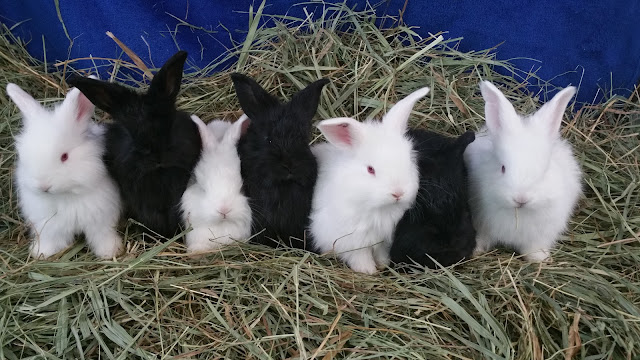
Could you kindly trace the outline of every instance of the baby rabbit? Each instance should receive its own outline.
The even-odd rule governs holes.
[[[389,252],[395,227],[405,211],[411,207],[415,200],[419,185],[417,164],[411,141],[405,134],[410,113],[415,103],[427,94],[429,89],[425,87],[415,91],[393,106],[381,121],[359,122],[350,118],[338,118],[321,121],[317,126],[329,142],[313,146],[312,150],[318,161],[319,167],[318,178],[313,198],[310,228],[315,249],[322,253],[332,251],[354,271],[371,274],[376,271],[376,265],[385,266],[390,263]]]
[[[238,145],[245,191],[250,200],[253,220],[253,231],[259,233],[251,240],[268,245],[277,245],[280,238],[288,246],[299,248],[308,248],[305,235],[317,173],[317,163],[309,147],[311,132],[311,121],[317,109],[322,89],[329,81],[325,79],[318,80],[296,93],[288,103],[282,103],[253,80],[238,73],[231,75],[241,107],[251,120],[251,124]]]
[[[115,183],[109,176],[102,159],[104,151],[104,128],[91,121],[95,106],[77,89],[71,89],[63,102],[52,109],[46,109],[18,86],[10,82],[6,89],[9,96],[22,112],[24,126],[20,134],[15,137],[17,154],[15,177],[19,205],[23,215],[28,222],[33,240],[31,246],[31,256],[47,258],[65,249],[73,243],[75,233],[84,232],[89,247],[98,258],[111,258],[119,254],[123,248],[122,240],[116,229],[121,210],[120,196]]]
[[[231,125],[227,122],[217,120],[210,122],[207,126],[198,116],[192,115],[191,118],[198,127],[202,139],[203,151],[200,160],[194,170],[194,183],[187,188],[182,197],[181,205],[183,220],[188,228],[189,224],[194,228],[186,234],[186,243],[189,252],[201,252],[215,249],[235,241],[245,242],[249,238],[251,231],[251,210],[247,199],[242,193],[242,180],[240,170],[240,161],[236,147],[237,142],[250,123],[249,119],[244,115]]]
[[[470,204],[475,227],[478,232],[476,254],[491,250],[497,243],[513,247],[530,261],[539,262],[549,259],[551,250],[560,234],[564,231],[581,193],[581,171],[572,153],[571,145],[561,137],[559,132],[564,111],[575,92],[575,87],[568,87],[561,91],[532,115],[523,117],[518,114],[503,94],[490,82],[484,81],[479,86],[485,102],[485,112],[486,126],[476,136],[476,140],[467,147],[465,157],[470,179]]]
[[[474,230],[468,203],[467,176],[463,155],[468,144],[474,141],[475,136],[473,132],[469,131],[456,138],[447,137],[425,130],[411,129],[408,133],[418,154],[418,166],[420,174],[420,186],[415,204],[407,211],[397,225],[393,243],[390,251],[392,263],[416,263],[432,268],[437,267],[432,258],[443,266],[449,266],[471,256],[476,244]]]
[[[129,215],[159,234],[166,237],[173,237],[180,224],[179,203],[201,153],[201,141],[197,127],[191,120],[189,114],[177,110],[175,104],[180,89],[183,67],[188,54],[181,50],[170,58],[154,77],[146,93],[139,93],[119,84],[105,82],[88,78],[77,77],[69,79],[69,83],[79,88],[96,106],[110,114],[113,119],[106,132],[106,149],[105,160],[108,170],[119,186]]]

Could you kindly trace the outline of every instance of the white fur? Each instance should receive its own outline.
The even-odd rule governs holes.
[[[203,142],[203,150],[201,158],[194,171],[194,178],[195,182],[188,187],[183,195],[181,205],[183,221],[194,228],[186,236],[186,243],[189,252],[200,252],[209,251],[234,242],[246,242],[251,232],[251,210],[247,199],[242,193],[242,180],[240,170],[240,161],[236,147],[238,141],[249,120],[245,115],[232,124],[217,120],[206,125],[196,116],[192,114],[192,119],[198,126]],[[229,211],[224,215],[225,209]]]
[[[61,104],[50,110],[44,108],[28,94],[14,84],[7,84],[7,93],[22,112],[24,125],[21,133],[15,137],[18,155],[15,176],[20,208],[29,225],[33,238],[30,253],[35,257],[49,257],[65,249],[73,243],[75,234],[83,232],[89,247],[99,258],[112,258],[122,251],[122,240],[116,230],[121,210],[120,197],[115,182],[109,177],[102,159],[104,148],[104,128],[90,121],[95,107],[78,89],[72,89]],[[68,153],[68,159],[62,163],[61,158],[63,153]]]
[[[393,106],[381,121],[369,121],[362,123],[350,118],[338,118],[321,121],[318,126],[329,142],[313,146],[312,150],[318,161],[319,171],[313,198],[310,227],[316,249],[321,252],[334,251],[352,270],[370,274],[375,272],[377,266],[389,265],[389,252],[395,227],[405,211],[412,206],[418,191],[418,170],[411,142],[405,135],[408,119],[414,104],[428,93],[429,88],[423,88],[414,92]],[[404,193],[398,201],[391,194],[400,191]],[[368,166],[374,167],[375,175],[368,173]]]
[[[465,152],[465,161],[469,172],[470,192],[470,203],[474,224],[477,231],[477,241],[476,254],[487,251],[499,244],[507,245],[524,254],[528,260],[537,262],[548,260],[552,249],[559,235],[564,231],[581,193],[581,172],[572,152],[571,144],[560,137],[559,130],[565,109],[576,88],[570,87],[563,90],[534,114],[524,117],[518,115],[512,105],[494,85],[485,81],[480,86],[486,104],[485,111],[486,125],[476,136],[476,140],[468,146]],[[526,203],[521,206],[515,200]],[[502,174],[503,164],[506,170]]]

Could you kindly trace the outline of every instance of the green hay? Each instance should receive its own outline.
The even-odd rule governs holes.
[[[127,253],[116,261],[97,261],[80,242],[50,262],[29,259],[26,227],[18,214],[12,182],[14,156],[13,136],[20,127],[18,111],[5,96],[0,97],[0,196],[3,200],[0,227],[0,359],[78,359],[193,358],[246,359],[333,359],[570,359],[634,359],[640,357],[640,246],[640,190],[640,107],[637,91],[632,99],[613,98],[602,104],[582,107],[577,113],[567,113],[564,135],[572,142],[585,174],[585,196],[550,264],[529,264],[501,249],[448,269],[401,275],[390,269],[372,276],[353,273],[329,255],[319,256],[296,250],[274,250],[252,245],[233,246],[200,258],[187,256],[179,236],[167,242],[121,227],[127,241]],[[258,28],[262,7],[252,14],[248,40],[227,55],[239,59],[234,69],[206,76],[215,65],[187,75],[178,106],[205,119],[238,117],[240,111],[228,75],[233,70],[248,74],[284,98],[321,76],[333,80],[323,93],[317,117],[354,116],[360,119],[383,114],[390,105],[420,86],[431,86],[431,94],[415,106],[411,124],[451,134],[477,129],[483,122],[483,105],[477,83],[484,78],[497,82],[520,111],[532,111],[546,94],[529,95],[525,89],[526,81],[541,81],[532,74],[521,73],[495,58],[490,51],[463,53],[456,51],[457,39],[419,39],[410,28],[398,23],[383,31],[374,25],[372,12],[355,12],[338,6],[339,14],[327,12],[319,21],[307,22],[309,32],[290,25],[291,19],[274,18],[270,27]],[[46,72],[3,27],[0,39],[0,83],[14,82],[48,103],[61,98],[67,88],[62,79],[73,70],[73,62],[58,64],[59,71]],[[110,64],[113,78],[123,80],[122,67],[137,69],[130,61],[118,59]],[[505,77],[495,72],[497,66],[513,70],[515,77]]]

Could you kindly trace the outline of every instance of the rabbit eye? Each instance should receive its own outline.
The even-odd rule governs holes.
[[[68,160],[68,152],[67,154],[66,152],[62,154],[60,158],[61,162],[64,162]]]
[[[504,165],[502,165],[501,172],[504,174],[506,170]]]
[[[367,169],[368,173],[372,175],[375,175],[375,170],[372,166],[368,166]]]

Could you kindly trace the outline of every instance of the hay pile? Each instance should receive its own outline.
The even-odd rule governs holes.
[[[187,256],[179,236],[169,241],[129,231],[122,221],[128,252],[116,262],[96,260],[80,242],[53,261],[28,260],[26,229],[18,213],[12,182],[14,156],[13,136],[20,128],[18,111],[5,96],[0,96],[0,193],[2,210],[0,237],[0,358],[133,359],[137,358],[314,359],[346,358],[447,359],[602,359],[637,359],[640,355],[640,150],[640,105],[637,91],[632,99],[614,98],[600,105],[586,106],[567,116],[564,134],[573,144],[585,174],[585,196],[551,264],[530,264],[499,250],[448,269],[401,275],[391,270],[371,276],[353,273],[330,256],[318,256],[298,250],[276,250],[250,245],[228,248],[199,259]],[[462,53],[455,50],[456,41],[436,36],[422,40],[401,23],[382,30],[375,25],[372,12],[354,12],[346,8],[329,6],[319,21],[301,20],[307,27],[291,26],[289,20],[273,19],[270,27],[258,28],[261,8],[253,16],[247,41],[228,54],[238,62],[231,70],[210,74],[211,67],[187,75],[178,106],[205,119],[237,116],[239,107],[228,74],[239,70],[257,79],[267,89],[286,97],[321,76],[332,79],[321,99],[318,117],[351,116],[361,119],[383,113],[388,106],[420,86],[431,86],[432,92],[415,106],[411,124],[455,135],[482,124],[483,104],[477,85],[482,78],[497,82],[520,111],[532,111],[546,95],[527,93],[525,79],[540,81],[532,75],[514,73],[517,78],[500,76],[494,69],[510,65],[496,61],[490,52]],[[57,73],[34,61],[4,27],[0,41],[0,85],[14,81],[42,100],[62,98],[67,86],[61,79],[73,72],[73,62],[59,64]],[[128,77],[118,70],[125,68],[142,73],[142,69],[127,60],[113,60],[112,75],[121,81]]]

